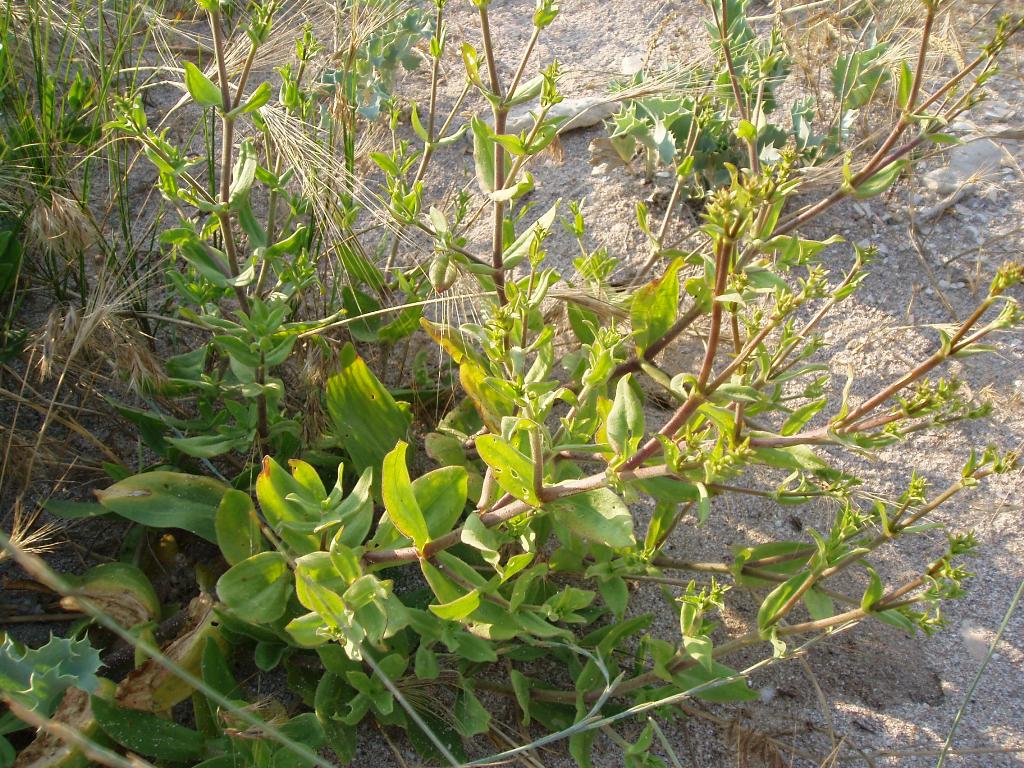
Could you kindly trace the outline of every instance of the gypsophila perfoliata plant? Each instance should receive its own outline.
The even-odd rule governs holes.
[[[1023,322],[1014,294],[1024,268],[1007,262],[965,321],[937,327],[933,349],[861,399],[823,363],[822,320],[855,292],[873,265],[875,249],[808,237],[803,226],[845,201],[886,192],[924,150],[947,141],[943,127],[974,104],[999,55],[1024,19],[1004,19],[979,55],[940,83],[925,75],[931,33],[951,9],[937,0],[921,4],[916,63],[886,75],[870,51],[838,61],[840,110],[862,109],[883,87],[895,87],[899,113],[874,145],[849,153],[834,188],[801,199],[800,166],[843,144],[843,135],[813,134],[806,102],[797,103],[785,128],[767,121],[782,106],[775,88],[790,68],[782,36],[756,32],[735,0],[714,6],[709,29],[715,63],[668,96],[627,99],[612,136],[622,153],[676,169],[676,188],[660,228],[638,213],[652,246],[638,280],[624,288],[615,278],[620,259],[606,249],[588,250],[586,207],[579,201],[535,211],[528,199],[537,182],[530,170],[559,137],[560,65],[534,61],[537,42],[559,14],[557,1],[537,1],[528,39],[515,60],[497,62],[488,0],[472,0],[481,45],[450,39],[445,0],[435,0],[425,51],[431,67],[430,93],[410,104],[407,131],[397,102],[381,113],[393,140],[356,162],[357,137],[372,114],[353,83],[378,64],[349,53],[345,76],[316,79],[321,42],[302,32],[294,62],[277,69],[277,87],[250,78],[252,62],[273,31],[278,2],[251,3],[228,24],[223,0],[199,0],[211,30],[215,58],[207,69],[185,61],[179,73],[190,100],[217,120],[219,155],[213,169],[173,141],[139,99],[124,98],[108,133],[137,143],[159,172],[158,189],[181,218],[162,235],[177,311],[202,341],[168,360],[160,397],[175,413],[129,409],[158,461],[96,493],[97,506],[64,508],[67,515],[110,514],[169,533],[160,543],[203,539],[218,555],[197,569],[198,594],[168,629],[152,587],[141,570],[93,571],[64,586],[27,554],[19,561],[91,620],[141,649],[118,685],[68,686],[50,719],[88,737],[64,747],[46,727],[33,749],[140,754],[160,764],[269,766],[347,764],[367,736],[401,730],[426,764],[489,764],[562,740],[579,766],[588,766],[596,734],[612,733],[628,766],[664,766],[653,745],[672,704],[694,697],[725,703],[757,699],[746,675],[865,620],[877,620],[909,633],[942,628],[942,602],[963,595],[974,537],[955,528],[909,578],[887,579],[880,555],[937,529],[935,509],[1018,463],[1013,451],[967,448],[960,478],[941,489],[914,473],[897,495],[879,493],[834,458],[844,453],[864,455],[986,412],[945,369],[950,360],[988,350],[997,333]],[[738,493],[781,506],[828,503],[826,522],[779,540],[742,544],[723,562],[693,562],[666,554],[671,541],[714,518],[722,500]],[[464,139],[471,144],[476,188],[433,201],[426,191],[435,158]],[[287,151],[279,127],[289,120],[306,128],[309,151],[345,170],[336,188],[310,186],[313,172]],[[664,240],[685,188],[702,196],[701,246],[684,254]],[[290,402],[288,390],[299,364],[327,356],[329,376],[305,407]],[[258,674],[281,670],[294,699],[289,706],[240,684],[232,659]],[[749,631],[729,634],[720,624],[737,584],[759,595]],[[416,344],[439,355],[437,382],[458,381],[432,408],[415,396],[433,375],[425,353],[408,366],[394,362]],[[450,46],[457,46],[466,84],[456,103],[443,110],[437,87]],[[558,273],[547,253],[560,226],[580,250],[575,281]],[[658,588],[679,624],[660,634],[632,590]],[[474,319],[459,323],[431,307],[434,296],[458,289],[474,297]],[[665,354],[689,331],[704,342],[691,365]],[[507,701],[531,743],[510,744],[498,713]],[[21,723],[41,723],[22,692],[5,694]],[[531,125],[516,135],[506,130],[510,109],[530,104]],[[240,69],[228,67],[227,46],[243,39],[251,52]],[[343,87],[342,109],[325,109],[324,81]],[[404,27],[386,40],[401,59],[412,42]],[[159,718],[190,698],[189,720]],[[754,649],[763,659],[742,669],[735,658]],[[831,262],[846,247],[853,260],[840,272]],[[615,729],[641,716],[638,732]],[[372,183],[352,173],[372,166]]]

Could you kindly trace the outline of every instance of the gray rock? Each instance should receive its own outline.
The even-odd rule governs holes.
[[[936,169],[925,174],[922,179],[927,188],[944,195],[953,194],[963,187],[991,180],[998,175],[999,169],[1006,160],[1000,145],[989,139],[975,139],[953,148],[949,154],[949,162],[946,167]]]
[[[559,133],[590,127],[610,117],[618,111],[618,103],[600,95],[590,97],[568,98],[552,107],[548,113],[548,117],[564,117],[568,119],[560,126]],[[534,104],[527,107],[517,109],[510,114],[507,121],[506,133],[519,133],[530,128],[533,124],[533,118],[528,114],[531,110],[535,111],[538,107]]]

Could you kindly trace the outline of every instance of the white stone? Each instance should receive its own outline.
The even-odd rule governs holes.
[[[618,103],[601,96],[590,96],[592,97],[569,98],[553,106],[548,113],[549,118],[563,117],[567,119],[559,127],[559,133],[590,127],[610,117],[618,111]],[[524,107],[520,107],[509,115],[506,126],[506,132],[517,134],[532,127],[534,121],[529,112],[538,110],[536,103]]]
[[[637,54],[624,56],[621,63],[621,73],[627,76],[631,76],[640,71],[643,67],[644,56]]]
[[[989,643],[984,628],[969,621],[965,621],[961,624],[960,631],[960,635],[965,645],[969,656],[977,662],[983,662],[988,652]]]
[[[946,167],[936,169],[925,174],[922,179],[926,187],[941,194],[952,194],[966,185],[990,181],[997,175],[1005,160],[1004,152],[997,143],[989,139],[974,139],[949,151],[949,162]]]

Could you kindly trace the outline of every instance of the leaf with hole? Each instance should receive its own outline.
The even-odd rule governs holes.
[[[476,446],[481,458],[493,471],[495,480],[502,489],[516,498],[536,507],[540,507],[542,502],[536,494],[533,485],[533,463],[531,458],[520,452],[500,436],[487,434],[479,436],[476,441]]]

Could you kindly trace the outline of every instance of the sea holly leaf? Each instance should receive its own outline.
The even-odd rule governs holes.
[[[66,690],[73,686],[89,692],[95,691],[100,682],[96,673],[102,665],[99,654],[88,641],[51,637],[47,643],[38,649],[30,649],[4,634],[0,643],[0,691],[28,709],[47,717],[53,714]]]
[[[234,565],[266,549],[265,543],[256,514],[255,508],[251,498],[247,493],[232,489],[225,492],[215,516],[215,528],[219,547],[229,565]]]
[[[383,466],[382,494],[384,505],[390,519],[397,529],[411,539],[418,550],[422,550],[423,546],[430,540],[430,532],[413,490],[406,464],[406,452],[408,445],[400,440],[392,451],[384,457]]]
[[[164,471],[156,471],[131,476],[103,490],[94,491],[97,499],[103,507],[134,522],[156,528],[178,528],[192,532],[211,542],[216,543],[215,517],[222,498],[228,488],[224,483],[207,477]]]
[[[476,441],[476,447],[482,459],[493,471],[495,480],[502,489],[518,499],[538,508],[542,503],[533,486],[533,461],[499,436],[489,434],[479,436]]]
[[[199,104],[205,107],[223,107],[223,95],[220,88],[211,80],[195,65],[190,62],[184,62],[186,88],[193,99]]]
[[[637,353],[641,354],[656,340],[664,336],[676,320],[679,302],[679,271],[685,261],[680,258],[674,260],[660,278],[641,287],[635,294],[630,307],[630,316]]]
[[[411,420],[407,409],[400,406],[358,355],[351,344],[347,344],[339,355],[340,372],[329,379],[327,385],[326,405],[333,427],[334,435],[351,458],[356,471],[361,473],[368,467],[379,467],[385,455],[393,449],[397,442],[406,438]]]
[[[270,623],[280,618],[284,613],[293,590],[293,581],[286,558],[278,552],[261,552],[233,566],[221,576],[217,583],[217,593],[222,602],[236,614],[248,621],[260,624]]]
[[[619,378],[616,389],[616,395],[607,419],[606,432],[609,442],[621,458],[628,458],[635,453],[643,437],[645,429],[643,408],[632,378],[632,373]]]
[[[624,549],[635,545],[632,516],[628,507],[622,499],[609,489],[605,488],[562,498],[548,505],[556,521],[558,531],[566,530],[590,542],[605,545],[614,549]]]

